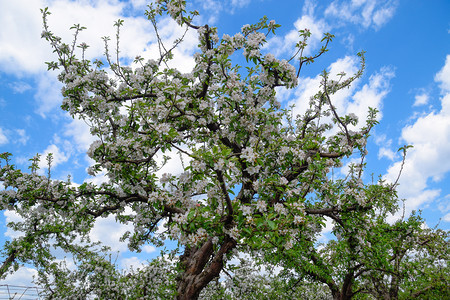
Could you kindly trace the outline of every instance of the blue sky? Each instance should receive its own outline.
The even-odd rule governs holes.
[[[382,175],[389,180],[395,180],[399,169],[401,158],[396,150],[405,144],[413,144],[414,148],[409,152],[399,187],[399,196],[405,199],[406,212],[421,209],[429,227],[450,228],[450,22],[450,2],[445,0],[422,1],[418,0],[356,0],[352,1],[254,0],[194,0],[190,4],[202,14],[198,22],[219,26],[219,35],[226,33],[231,35],[239,31],[242,25],[255,22],[264,15],[282,25],[275,37],[270,39],[265,50],[281,57],[288,57],[293,48],[297,30],[307,28],[313,32],[307,52],[312,53],[320,47],[322,32],[329,32],[335,35],[330,51],[314,64],[303,70],[297,89],[278,94],[285,105],[296,103],[296,112],[302,112],[309,96],[317,89],[318,75],[324,68],[336,73],[344,71],[351,75],[357,66],[356,52],[366,50],[367,69],[363,77],[351,88],[337,95],[334,100],[340,112],[355,112],[363,121],[368,105],[380,109],[380,123],[375,129],[369,143],[368,174]],[[125,20],[122,36],[122,54],[130,59],[138,55],[155,58],[157,48],[151,25],[143,15],[147,0],[122,1],[114,0],[0,0],[0,152],[8,151],[14,154],[14,162],[24,170],[28,165],[28,159],[38,153],[45,154],[52,152],[55,157],[54,178],[64,179],[70,173],[78,184],[85,180],[100,182],[102,178],[89,178],[84,171],[90,163],[85,153],[93,140],[86,125],[81,121],[72,119],[58,107],[62,100],[60,93],[61,86],[56,80],[56,73],[47,72],[44,62],[54,59],[51,49],[40,37],[42,27],[39,9],[48,6],[52,14],[49,20],[52,31],[69,42],[72,33],[67,29],[76,22],[89,28],[79,37],[91,46],[88,53],[89,57],[101,57],[103,50],[101,36],[114,36],[113,22],[120,18]],[[102,219],[95,230],[92,237],[101,239],[118,251],[126,251],[126,245],[118,242],[118,236],[127,229],[114,224],[113,219]],[[174,65],[187,73],[193,64],[192,55],[195,51],[196,33],[189,32],[185,42],[175,54]],[[166,18],[159,23],[163,39],[172,40],[183,32]],[[126,253],[120,255],[119,263],[125,266],[154,255],[156,251],[149,246],[140,256]],[[16,217],[11,212],[0,213],[0,241],[12,237],[15,233],[6,230],[5,224]],[[34,270],[24,267],[11,281],[27,283]],[[116,235],[109,234],[114,226]],[[166,168],[177,167],[175,162]]]

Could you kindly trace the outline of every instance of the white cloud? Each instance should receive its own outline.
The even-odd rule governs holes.
[[[373,74],[369,77],[369,83],[365,84],[362,89],[355,93],[353,97],[353,102],[348,105],[347,112],[354,112],[358,117],[360,121],[365,121],[368,111],[368,107],[376,108],[380,111],[378,115],[378,120],[382,119],[382,101],[390,91],[390,81],[395,75],[393,69],[389,67],[383,67],[377,72]]]
[[[133,9],[140,10],[145,9],[149,3],[149,1],[147,0],[130,0],[132,5],[135,8]]]
[[[104,52],[101,36],[115,36],[113,25],[116,20],[120,18],[131,21],[123,27],[123,43],[122,54],[127,55],[133,49],[144,46],[150,33],[150,22],[142,18],[123,18],[121,15],[126,5],[118,1],[105,1],[101,0],[87,1],[71,1],[67,0],[51,1],[31,1],[23,0],[9,1],[1,0],[2,11],[0,15],[0,25],[3,29],[0,35],[0,64],[6,72],[20,74],[24,72],[35,73],[45,69],[44,62],[55,59],[48,43],[40,38],[42,27],[42,20],[40,9],[47,6],[52,13],[49,17],[49,23],[52,32],[62,37],[66,43],[71,43],[73,31],[68,29],[74,24],[80,24],[90,29],[80,33],[80,41],[84,41],[90,45],[88,56],[99,56]],[[132,30],[130,25],[134,26]]]
[[[150,245],[144,245],[143,247],[142,245],[142,250],[146,253],[152,253],[156,251],[156,248],[154,246]]]
[[[26,145],[27,141],[28,141],[29,137],[24,129],[20,129],[8,130],[9,129],[3,130],[5,129],[0,128],[0,145],[6,144],[10,142],[17,144],[19,144]]]
[[[7,210],[6,209],[3,213],[6,220],[5,224],[12,222],[14,223],[23,221],[23,219],[20,215],[13,211]],[[12,239],[24,236],[24,233],[12,230],[11,228],[7,227],[7,229],[5,233],[4,234],[5,237],[8,237]]]
[[[50,47],[45,44],[40,38],[40,34],[42,26],[40,13],[39,9],[45,7],[44,1],[36,1],[18,0],[14,1],[0,0],[0,28],[3,28],[0,32],[0,66],[2,71],[20,75],[26,72],[35,72],[44,66],[43,62],[49,58],[51,53]]]
[[[111,251],[115,252],[119,251],[120,252],[126,251],[128,248],[126,242],[121,242],[120,239],[126,231],[133,231],[133,225],[127,225],[119,223],[115,220],[115,217],[111,215],[105,218],[101,218],[97,219],[93,229],[90,234],[91,239],[94,241],[101,241],[105,245],[111,247]]]
[[[119,19],[124,19],[124,24],[121,28],[120,43],[120,55],[128,61],[133,60],[137,54],[145,58],[156,58],[159,54],[154,31],[151,22],[143,16],[144,8],[144,1],[135,0],[131,4],[132,9],[139,9],[139,15],[135,17],[128,14],[130,5],[116,0],[104,0],[80,1],[60,0],[56,1],[46,0],[29,1],[25,0],[8,1],[0,0],[0,25],[2,29],[0,33],[0,67],[3,72],[21,76],[28,74],[34,75],[37,83],[37,91],[35,97],[38,106],[37,111],[43,118],[60,105],[62,99],[60,95],[61,85],[56,79],[57,72],[46,72],[45,61],[56,60],[56,56],[47,42],[40,38],[42,27],[42,21],[40,9],[48,6],[51,14],[48,18],[50,29],[56,35],[60,36],[65,43],[72,44],[73,30],[68,29],[74,24],[80,24],[88,28],[79,34],[78,42],[86,42],[89,46],[86,53],[88,59],[103,57],[104,49],[104,43],[101,37],[110,35],[110,52],[114,56],[116,50],[115,43],[116,28],[112,25]],[[198,41],[196,32],[191,30],[186,36],[184,42],[174,50],[174,59],[171,63],[183,72],[189,72],[194,65],[192,55]],[[161,36],[168,48],[172,46],[174,40],[181,37],[184,32],[174,21],[166,17],[158,23]],[[18,82],[11,87],[17,92],[23,92],[30,87]]]
[[[438,182],[444,179],[448,174],[450,170],[450,161],[447,156],[450,152],[450,55],[448,55],[444,66],[434,78],[441,87],[441,110],[422,115],[416,119],[412,124],[406,126],[402,129],[401,142],[415,146],[408,151],[398,190],[400,197],[406,199],[406,204],[407,212],[420,208],[427,203],[434,201],[440,196],[440,190],[436,189],[431,189],[428,184],[430,180]],[[392,165],[389,169],[386,178],[393,182],[397,178],[401,163],[400,161]]]
[[[191,71],[195,65],[195,62],[193,58],[193,52],[197,49],[198,39],[196,31],[189,30],[186,34],[182,43],[177,46],[173,51],[174,58],[169,62],[169,66],[176,68],[181,72],[187,73]],[[171,48],[174,40],[182,37],[186,29],[177,25],[175,21],[168,17],[165,17],[158,22],[158,32],[167,50]],[[151,43],[137,52],[135,52],[133,57],[138,54],[145,58],[150,58],[155,59],[159,58],[159,54],[158,45],[155,43]],[[153,33],[153,29],[148,29],[152,31]]]
[[[0,145],[3,145],[8,143],[8,139],[5,134],[2,128],[0,128]]]
[[[15,132],[17,133],[18,137],[16,137],[15,142],[18,143],[23,144],[21,145],[26,145],[27,141],[28,141],[29,137],[24,129],[16,129]]]
[[[155,232],[157,234],[161,234],[167,230],[166,225],[167,227],[167,219],[165,219],[161,220],[158,224],[158,226]]]
[[[385,24],[392,18],[394,14],[396,9],[395,5],[390,4],[391,6],[384,7],[374,12],[373,13],[371,17],[373,23],[376,28],[380,28],[381,27]]]
[[[356,51],[354,51],[355,35],[351,33],[346,36],[343,37],[341,43],[347,48],[350,53],[356,53]]]
[[[91,135],[89,125],[85,123],[85,121],[77,118],[70,120],[70,123],[66,124],[64,130],[65,130],[64,135],[72,138],[76,144],[78,152],[86,152],[93,141],[96,140],[96,136]]]
[[[37,91],[34,97],[38,107],[36,111],[41,117],[46,118],[49,116],[51,117],[55,117],[54,110],[60,107],[62,102],[62,98],[61,91],[62,83],[58,82],[56,72],[41,72],[37,77]]]
[[[46,157],[51,153],[53,154],[52,167],[53,168],[54,168],[60,164],[68,161],[70,154],[66,152],[64,152],[55,144],[51,144],[45,149],[43,153],[41,153],[41,159],[39,163],[40,172],[43,172],[43,169],[46,169],[48,164]]]
[[[320,75],[315,76],[317,77],[311,78],[310,77],[302,78],[299,82],[299,86],[296,88],[294,93],[295,99],[290,101],[290,105],[295,104],[294,115],[303,114],[309,107],[309,99],[315,95],[320,89],[320,83],[322,79]],[[353,74],[357,71],[357,58],[348,56],[338,60],[330,65],[328,69],[331,78],[336,79],[336,74],[343,72],[351,76]],[[345,101],[348,101],[350,96],[355,89],[355,85],[353,85],[348,89],[341,90],[331,97],[334,105],[341,114]]]
[[[123,16],[126,6],[123,2],[110,0],[78,1],[63,0],[53,1],[32,1],[22,0],[10,1],[0,0],[2,8],[0,15],[0,25],[3,29],[0,34],[0,61],[3,71],[18,74],[25,72],[35,73],[45,69],[44,61],[56,59],[48,43],[40,38],[42,27],[42,21],[40,9],[48,6],[51,13],[48,20],[51,31],[62,37],[64,42],[71,43],[73,36],[73,31],[68,29],[74,24],[80,24],[88,29],[80,33],[79,42],[85,41],[89,46],[87,53],[89,58],[102,56],[104,51],[103,36],[109,36],[114,39],[116,32],[113,24],[118,18],[126,20],[121,30],[121,55],[132,58],[148,48],[148,42],[155,42],[156,40],[151,23],[143,15],[143,11],[139,12],[139,17]],[[144,1],[135,1],[131,4],[136,8],[143,9]],[[112,47],[116,44],[112,41]]]
[[[447,154],[450,153],[450,111],[444,111],[444,108],[438,113],[433,112],[423,117],[421,117],[413,124],[405,127],[402,131],[402,137],[408,144],[412,144],[414,148],[411,152],[410,160],[417,159],[415,166],[420,168],[437,181],[450,169],[450,162],[447,158]],[[446,106],[450,107],[450,93],[441,99],[444,107],[444,101],[447,102]]]
[[[200,11],[200,18],[197,16],[195,20],[195,24],[203,24],[199,20],[201,18],[207,18],[206,23],[211,25],[216,23],[219,18],[224,16],[227,17],[229,16],[224,13],[230,14],[234,14],[238,10],[243,8],[249,5],[252,0],[192,0],[187,2],[187,9],[188,11],[196,9],[196,10]]]
[[[446,93],[450,92],[450,55],[448,55],[447,54],[445,63],[443,68],[436,74],[435,79],[439,84],[443,94]]]
[[[438,210],[444,214],[450,212],[450,194],[447,194],[447,195],[441,198],[438,204]]]
[[[246,6],[252,1],[250,0],[231,0],[231,4],[233,8],[241,8]]]
[[[392,139],[388,139],[385,135],[379,135],[375,137],[375,143],[379,146],[378,159],[383,159],[381,158],[385,157],[392,161],[394,160],[396,156],[396,151],[395,153],[392,149]]]
[[[446,222],[450,222],[450,213],[447,213],[442,219]]]
[[[378,29],[388,22],[393,16],[398,5],[398,0],[355,0],[350,2],[346,1],[337,1],[332,2],[325,11],[325,15],[328,17],[332,17],[336,18],[342,22],[349,22],[357,25],[361,25],[365,28],[373,27]]]
[[[339,169],[340,173],[343,177],[341,178],[345,178],[349,174],[351,165],[356,165],[361,163],[361,158],[359,157],[350,157],[350,158],[343,161],[343,166]],[[338,175],[339,177],[339,173],[334,175]]]
[[[6,279],[2,280],[1,283],[3,285],[9,284],[7,285],[18,286],[15,288],[10,287],[10,290],[12,298],[6,298],[9,299],[16,299],[15,296],[23,295],[21,296],[25,297],[21,299],[37,299],[37,295],[36,288],[32,289],[31,287],[35,287],[33,283],[33,276],[37,276],[38,274],[37,270],[33,268],[23,266],[13,273],[6,277]],[[5,295],[9,294],[5,286],[0,286],[0,294]],[[20,287],[30,287],[27,291]],[[14,295],[14,293],[15,292],[18,294]],[[35,297],[29,298],[31,296]],[[20,299],[21,297],[17,298]]]
[[[147,266],[147,262],[139,259],[140,258],[135,257],[131,257],[129,258],[125,258],[121,259],[121,268],[126,270],[130,270],[132,267],[135,271],[137,268],[141,268],[142,269],[146,264]]]
[[[343,89],[331,96],[331,100],[339,115],[344,115],[350,113],[354,113],[358,118],[360,127],[364,126],[367,118],[369,107],[377,109],[381,111],[382,107],[382,102],[390,90],[390,80],[395,76],[392,68],[384,67],[370,76],[368,82],[358,89],[358,84],[362,81],[358,79],[347,89]],[[320,74],[313,78],[302,78],[298,86],[294,92],[295,99],[290,102],[290,105],[295,104],[294,115],[301,114],[309,107],[309,99],[319,91],[321,79]],[[357,72],[359,61],[357,57],[349,56],[337,60],[328,67],[330,74],[330,78],[337,79],[337,73],[345,72],[347,77],[351,76]],[[382,115],[380,111],[377,119],[381,119]]]
[[[178,175],[184,172],[182,166],[188,166],[192,158],[182,153],[180,157],[180,153],[177,149],[173,149],[170,151],[166,151],[164,154],[158,151],[158,155],[155,158],[158,164],[161,165],[163,160],[163,155],[170,157],[170,158],[166,163],[156,174],[159,178],[165,173],[169,173],[173,175]],[[186,151],[188,147],[181,147]]]
[[[429,100],[429,95],[424,92],[423,93],[417,94],[415,97],[415,101],[413,105],[414,106],[419,106],[427,104]]]
[[[327,242],[329,239],[327,235],[332,231],[334,226],[333,221],[332,219],[328,217],[324,217],[325,221],[325,226],[323,227],[319,237],[318,236],[318,241],[321,242]]]
[[[109,178],[105,173],[105,171],[102,171],[102,172],[98,174],[94,177],[87,177],[89,178],[85,179],[85,182],[91,183],[97,186],[99,186],[103,183],[105,183],[109,182]],[[90,164],[93,164],[93,160],[88,157]]]
[[[220,11],[225,7],[221,4],[224,4],[224,1],[216,0],[196,0],[196,5],[201,5],[201,8],[205,10],[211,10],[211,11],[215,9],[218,11]]]
[[[73,25],[71,24],[78,23],[88,28],[80,34],[79,41],[84,41],[90,46],[86,53],[89,58],[98,57],[102,57],[104,52],[104,43],[101,37],[106,36],[111,37],[110,45],[110,51],[114,56],[116,43],[115,39],[116,33],[116,29],[113,25],[117,19],[124,19],[124,24],[120,31],[120,54],[122,58],[134,59],[137,54],[147,58],[158,56],[156,37],[151,22],[143,17],[143,10],[137,17],[129,16],[125,17],[123,16],[126,6],[123,2],[117,1],[86,1],[76,2],[63,0],[52,3],[49,9],[53,14],[49,17],[49,26],[65,39],[64,40],[71,41],[72,37],[72,33],[67,29]],[[159,33],[168,48],[172,47],[172,42],[176,39],[181,37],[184,32],[174,21],[167,17],[161,19],[158,25]],[[187,34],[184,42],[176,50],[174,54],[177,60],[178,51],[180,55],[192,54],[193,46],[197,46],[197,35],[192,31]],[[186,57],[182,56],[176,64],[182,67],[186,65]],[[136,2],[135,5],[141,6],[141,4]]]
[[[305,14],[294,22],[294,29],[289,32],[283,37],[275,36],[269,39],[265,48],[275,55],[278,56],[285,54],[292,55],[296,52],[295,44],[300,41],[299,30],[303,30],[308,29],[311,34],[307,42],[308,46],[304,49],[303,55],[310,55],[318,46],[323,36],[330,28],[323,19],[315,19],[313,15],[313,8],[303,10],[309,14]]]
[[[28,83],[21,81],[15,81],[17,82],[10,83],[9,86],[13,91],[15,93],[19,93],[19,94],[23,93],[32,88]]]
[[[207,19],[205,23],[210,24],[215,24],[219,18],[221,13],[224,9],[228,7],[226,3],[222,0],[193,0],[191,8],[200,11],[200,19],[198,16],[194,19],[196,24],[200,24],[203,23],[199,20],[205,16],[207,16]],[[191,2],[188,2],[188,6],[189,4]]]

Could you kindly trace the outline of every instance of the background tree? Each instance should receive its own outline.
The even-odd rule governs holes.
[[[450,280],[450,272],[448,264],[449,258],[449,233],[440,229],[426,228],[422,219],[414,214],[404,221],[398,221],[393,224],[382,223],[374,231],[372,237],[368,239],[373,243],[369,251],[373,253],[370,258],[374,258],[366,264],[364,278],[365,289],[378,299],[444,299],[450,297],[448,287]]]
[[[341,160],[357,150],[364,156],[366,140],[376,122],[376,111],[371,110],[365,125],[358,129],[355,115],[340,116],[331,102],[333,94],[347,87],[362,74],[365,59],[361,53],[361,68],[353,77],[341,73],[336,79],[323,72],[320,90],[309,102],[309,108],[303,115],[291,116],[291,109],[282,108],[276,97],[276,89],[295,87],[302,67],[325,53],[332,36],[325,33],[322,47],[315,56],[302,56],[310,34],[308,30],[300,31],[295,55],[288,60],[280,60],[269,54],[262,55],[261,48],[279,25],[265,18],[256,24],[243,26],[241,32],[219,38],[215,27],[194,25],[195,12],[186,12],[184,0],[159,1],[147,11],[148,18],[154,25],[160,51],[159,59],[147,61],[138,56],[131,66],[123,65],[119,53],[121,19],[115,23],[117,30],[115,55],[110,53],[109,38],[105,38],[105,59],[91,61],[87,59],[88,45],[76,41],[84,27],[75,24],[73,42],[68,44],[52,33],[47,25],[48,9],[43,9],[44,27],[42,37],[50,42],[58,59],[48,63],[48,69],[61,69],[59,80],[64,84],[62,108],[90,125],[92,134],[98,137],[87,152],[94,162],[88,171],[92,176],[104,171],[109,180],[99,185],[86,182],[78,186],[69,180],[61,181],[51,179],[52,156],[48,157],[48,174],[44,176],[37,174],[38,156],[32,159],[29,173],[23,172],[10,163],[10,153],[3,153],[0,174],[5,190],[0,192],[1,208],[13,210],[24,220],[9,225],[24,235],[5,245],[5,262],[2,269],[4,275],[15,262],[33,263],[39,270],[39,283],[45,286],[48,298],[59,298],[65,295],[94,296],[101,298],[160,298],[197,299],[204,288],[216,278],[236,252],[250,246],[254,248],[283,247],[289,251],[295,244],[297,257],[310,255],[326,215],[338,222],[346,222],[345,230],[362,227],[366,217],[361,211],[370,200],[380,206],[391,203],[393,190],[382,183],[365,187],[353,168],[342,186],[330,179],[330,169],[342,166]],[[121,273],[111,258],[98,253],[106,249],[90,241],[89,234],[96,220],[111,215],[119,222],[133,225],[133,230],[123,236],[131,250],[138,251],[147,243],[162,245],[167,238],[178,241],[180,253],[175,252],[152,262],[144,269]],[[167,13],[187,30],[197,30],[199,38],[199,52],[194,55],[196,64],[191,73],[184,74],[169,66],[173,50],[182,41],[182,37],[169,48],[161,42],[156,25],[157,16]],[[171,159],[166,154],[175,149],[183,157],[179,174],[155,174]],[[55,261],[52,247],[71,253],[78,268],[74,271]],[[234,63],[234,52],[246,59],[245,69]],[[155,270],[169,269],[167,277],[160,276]],[[144,287],[151,283],[159,287],[150,292]],[[373,190],[374,198],[363,195]]]
[[[381,180],[375,184],[362,184],[364,154],[361,163],[350,166],[350,176],[344,179],[330,180],[327,184],[332,188],[326,188],[325,193],[320,192],[310,196],[313,201],[328,204],[336,209],[318,219],[317,227],[323,226],[325,216],[333,221],[333,233],[336,238],[324,243],[319,242],[318,235],[311,234],[306,227],[299,229],[301,233],[296,236],[289,245],[276,243],[276,240],[270,240],[261,248],[259,243],[255,248],[262,249],[264,254],[262,261],[283,266],[288,277],[295,279],[307,278],[313,282],[327,286],[333,299],[408,299],[416,297],[447,298],[448,294],[447,288],[450,274],[447,264],[449,249],[448,232],[436,229],[425,229],[425,223],[414,211],[409,218],[389,223],[386,219],[398,210],[398,200],[395,190],[396,183],[388,184]],[[403,147],[403,153],[405,158],[407,147]],[[307,224],[311,224],[314,220],[310,220]]]

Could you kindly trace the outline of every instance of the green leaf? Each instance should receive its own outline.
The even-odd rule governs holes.
[[[270,229],[275,230],[277,226],[277,225],[274,221],[270,220],[267,220],[267,224],[268,224]]]

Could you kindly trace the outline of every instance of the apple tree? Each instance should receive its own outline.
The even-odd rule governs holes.
[[[38,282],[45,287],[47,297],[60,298],[66,295],[95,296],[102,299],[158,298],[197,299],[204,288],[218,277],[237,252],[251,248],[283,247],[297,258],[313,258],[314,242],[324,225],[325,216],[347,229],[362,227],[370,218],[362,213],[366,206],[391,205],[395,188],[382,183],[367,186],[358,178],[358,168],[351,168],[348,181],[333,181],[329,173],[334,168],[342,166],[342,160],[354,154],[365,155],[365,144],[376,121],[376,110],[370,110],[366,122],[358,127],[355,114],[340,115],[333,104],[333,94],[348,87],[364,70],[364,56],[360,52],[361,68],[355,75],[340,74],[336,79],[325,71],[316,95],[307,100],[310,109],[296,116],[277,99],[277,91],[297,87],[301,69],[324,54],[333,36],[325,33],[322,47],[314,56],[303,55],[310,33],[307,29],[299,31],[299,40],[289,60],[280,59],[262,49],[279,25],[263,17],[257,24],[243,26],[239,33],[218,37],[218,28],[194,24],[198,11],[186,12],[186,0],[158,0],[145,13],[154,26],[160,49],[159,59],[147,60],[139,56],[128,66],[120,58],[120,31],[124,21],[116,21],[117,36],[115,53],[111,53],[109,38],[105,38],[105,57],[89,61],[89,46],[77,40],[85,27],[74,25],[74,41],[67,43],[53,33],[48,26],[49,11],[43,8],[44,29],[41,36],[53,46],[56,60],[47,63],[50,70],[61,70],[58,78],[64,86],[62,108],[73,117],[85,120],[96,139],[86,153],[94,162],[87,171],[91,175],[106,174],[108,180],[97,185],[87,181],[78,185],[69,180],[54,180],[51,176],[52,156],[47,157],[48,173],[42,176],[37,170],[40,157],[31,158],[28,173],[15,167],[8,152],[1,154],[0,180],[5,188],[0,193],[2,209],[13,210],[22,220],[9,225],[23,234],[4,245],[1,271],[4,276],[19,263],[32,263],[39,271]],[[162,246],[167,239],[178,241],[179,253],[167,253],[144,268],[123,273],[106,254],[101,254],[104,247],[91,241],[89,235],[97,219],[114,216],[117,222],[134,226],[123,237],[132,251],[140,251],[145,244]],[[157,19],[166,13],[186,30],[195,30],[198,35],[198,51],[194,54],[195,64],[190,73],[182,73],[171,65],[174,49],[183,41],[182,37],[168,48],[159,37]],[[158,173],[171,158],[168,153],[178,152],[183,158],[176,174]],[[72,254],[76,271],[55,259],[53,247]],[[238,56],[242,58],[244,68],[235,62]],[[168,270],[169,281],[159,273]],[[351,243],[358,243],[356,235]]]

